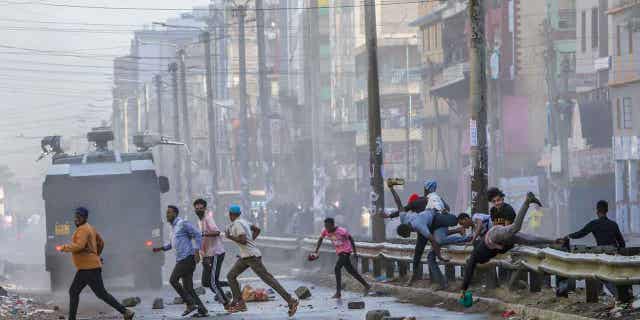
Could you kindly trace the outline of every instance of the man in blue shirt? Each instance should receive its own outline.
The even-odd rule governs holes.
[[[442,257],[440,251],[440,246],[462,243],[468,240],[470,237],[461,236],[456,234],[460,230],[449,230],[449,227],[457,225],[457,218],[449,214],[440,214],[432,209],[428,209],[418,214],[400,214],[401,223],[397,229],[398,235],[406,238],[410,236],[411,231],[415,231],[424,238],[431,242],[431,249],[427,256],[427,262],[431,276],[432,282],[437,282],[441,291],[448,287],[447,279],[442,274],[435,257],[445,261],[449,260]]]
[[[179,210],[176,206],[169,205],[166,212],[167,221],[172,227],[172,231],[170,243],[158,248],[153,248],[153,252],[166,251],[170,250],[174,248],[176,252],[176,264],[170,278],[170,283],[186,305],[186,309],[182,316],[186,316],[198,309],[197,317],[206,317],[208,313],[206,308],[196,293],[193,287],[193,274],[200,259],[199,251],[202,243],[202,234],[188,221],[178,217]],[[195,239],[195,245],[192,243]]]

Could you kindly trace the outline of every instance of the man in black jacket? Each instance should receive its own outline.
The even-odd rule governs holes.
[[[627,247],[625,241],[616,222],[611,220],[607,217],[608,209],[608,202],[603,200],[597,201],[596,210],[597,218],[589,222],[580,230],[570,234],[565,237],[565,240],[572,239],[579,239],[584,237],[591,233],[594,237],[598,246],[612,246],[618,248],[618,249]],[[609,282],[602,282],[612,294],[617,295],[619,290],[629,290],[629,286],[620,286],[616,287],[613,283]],[[561,295],[566,296],[566,292],[563,291]]]

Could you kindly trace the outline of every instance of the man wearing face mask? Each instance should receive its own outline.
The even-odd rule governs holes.
[[[219,279],[220,273],[225,255],[225,251],[221,236],[220,230],[215,222],[212,211],[207,210],[207,202],[203,199],[196,199],[193,204],[196,214],[199,220],[198,222],[202,235],[202,243],[200,251],[202,258],[202,264],[203,268],[202,277],[202,286],[210,288],[216,297],[216,300],[222,304],[227,310],[229,302],[222,289],[223,284]]]

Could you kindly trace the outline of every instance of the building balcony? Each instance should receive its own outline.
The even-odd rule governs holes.
[[[406,138],[407,130],[403,128],[386,129],[382,128],[382,139],[385,144],[390,143],[406,142],[408,140]],[[368,145],[368,133],[365,131],[359,131],[356,136],[356,146],[360,147]],[[423,130],[419,128],[411,128],[409,135],[409,141],[422,141],[423,137]]]
[[[468,62],[460,62],[444,68],[442,72],[438,74],[434,77],[433,85],[430,91],[432,95],[442,97],[448,97],[453,98],[467,96],[469,88],[469,82],[468,75],[470,67]]]
[[[636,82],[640,82],[640,63],[636,57],[634,60],[635,55],[627,55],[623,56],[613,56],[611,62],[610,74],[609,82],[609,86],[613,87],[620,86]]]

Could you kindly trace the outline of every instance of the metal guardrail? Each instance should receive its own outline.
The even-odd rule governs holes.
[[[540,248],[521,246],[514,249],[510,253],[498,256],[486,265],[505,267],[511,269],[524,269],[535,272],[551,274],[557,276],[581,279],[592,279],[612,282],[618,285],[631,284],[640,284],[640,256],[624,256],[601,253],[571,253],[548,248]],[[356,241],[358,256],[368,259],[383,258],[398,262],[410,262],[413,258],[414,245],[410,244],[376,243]],[[290,238],[265,236],[260,238],[260,245],[265,247],[306,252],[314,252],[318,238]],[[464,265],[472,250],[471,246],[448,246],[443,248],[443,252],[451,259],[446,265]],[[322,245],[320,250],[321,254],[334,252],[333,246],[326,240]],[[422,261],[426,263],[426,255],[423,255]]]

